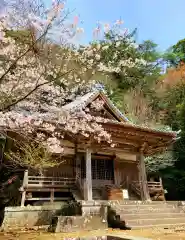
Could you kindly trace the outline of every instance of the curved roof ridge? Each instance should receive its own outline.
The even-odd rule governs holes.
[[[67,104],[62,107],[63,110],[73,111],[78,110],[78,109],[87,107],[87,105],[94,101],[99,95],[102,99],[103,99],[110,109],[121,122],[130,122],[128,119],[115,105],[108,97],[105,93],[104,91],[96,89],[82,96],[78,96],[75,100],[70,103]]]

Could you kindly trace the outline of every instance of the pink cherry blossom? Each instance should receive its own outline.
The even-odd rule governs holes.
[[[66,131],[74,135],[80,135],[86,138],[90,137],[99,142],[104,141],[113,145],[110,134],[100,124],[108,120],[101,117],[95,117],[90,114],[92,109],[81,107],[72,112],[63,109],[67,99],[74,100],[79,90],[81,96],[91,90],[95,80],[87,80],[87,75],[92,75],[97,71],[102,74],[106,75],[112,72],[121,72],[126,75],[125,69],[134,67],[138,67],[146,62],[139,60],[128,59],[116,61],[119,54],[119,50],[116,51],[111,61],[105,63],[101,61],[104,53],[111,47],[111,43],[94,44],[72,48],[72,39],[76,33],[82,33],[83,29],[77,26],[78,22],[75,16],[75,32],[70,23],[63,21],[60,25],[61,18],[64,14],[65,10],[63,2],[54,1],[51,8],[48,10],[44,9],[42,17],[30,11],[26,18],[22,12],[15,9],[9,9],[6,16],[0,17],[0,130],[3,131],[9,129],[23,133],[25,136],[35,134],[36,140],[42,143],[50,152],[61,153],[63,152],[62,140]],[[28,29],[30,42],[18,42],[9,36],[6,36],[5,31],[8,29],[20,30],[24,29]],[[95,110],[99,110],[103,108],[104,101],[98,99],[90,105]],[[100,33],[101,28],[99,24],[95,30],[96,34]],[[116,47],[121,46],[118,43]]]

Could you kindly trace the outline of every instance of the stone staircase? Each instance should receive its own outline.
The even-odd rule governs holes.
[[[185,226],[185,212],[181,206],[178,206],[178,202],[152,202],[128,201],[124,201],[120,202],[112,202],[111,205],[114,210],[116,210],[116,213],[120,215],[121,219],[125,220],[127,224],[127,225],[135,229],[138,228],[156,227],[165,228],[172,228],[180,226]]]

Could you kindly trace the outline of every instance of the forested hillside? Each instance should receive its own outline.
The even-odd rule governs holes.
[[[183,199],[185,195],[185,149],[184,145],[185,141],[185,68],[184,62],[185,56],[185,41],[181,39],[178,43],[171,47],[164,53],[158,51],[157,45],[151,41],[145,41],[137,46],[139,47],[130,53],[126,47],[120,44],[122,47],[120,51],[126,52],[132,56],[138,56],[146,61],[146,66],[140,71],[135,71],[132,69],[131,75],[126,78],[119,74],[113,73],[111,79],[108,83],[112,81],[110,89],[110,96],[115,103],[125,112],[130,120],[135,123],[159,129],[167,130],[171,129],[178,132],[178,139],[173,148],[161,155],[146,158],[146,161],[148,172],[153,173],[161,174],[163,178],[163,183],[168,192],[167,196],[171,199]],[[116,43],[116,37],[110,39]],[[164,64],[166,67],[165,71],[163,70]],[[112,87],[114,83],[114,90]]]

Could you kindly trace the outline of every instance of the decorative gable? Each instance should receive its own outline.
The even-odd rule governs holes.
[[[90,114],[93,116],[101,117],[107,119],[113,120],[119,122],[123,121],[122,120],[117,114],[115,114],[113,110],[102,97],[100,94],[95,100],[86,107],[90,110]]]
[[[90,113],[94,116],[99,116],[108,119],[113,120],[119,122],[128,122],[128,119],[124,116],[107,96],[101,91],[93,91],[95,92],[88,93],[83,96],[77,98],[77,99],[70,103],[64,106],[63,109],[66,110],[73,112],[78,110],[79,109],[89,109]]]

